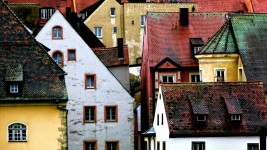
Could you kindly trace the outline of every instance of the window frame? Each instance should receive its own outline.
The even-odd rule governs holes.
[[[86,150],[86,143],[93,143],[95,147],[95,150],[97,150],[98,149],[97,144],[97,140],[84,140],[83,143],[83,150]]]
[[[59,25],[56,25],[52,27],[52,40],[62,40],[63,38],[63,27]],[[56,32],[60,31],[60,34],[57,33],[57,36],[55,36],[55,29],[61,29],[57,31]]]
[[[194,46],[193,49],[194,56],[195,55],[202,49],[202,46]]]
[[[67,55],[68,53],[67,59],[68,57],[68,61],[76,61],[76,49],[69,49],[66,51],[68,51]],[[73,51],[74,51],[74,58],[72,59],[70,59],[70,52]]]
[[[117,27],[113,27],[112,32],[113,34],[117,34],[118,32],[118,28]]]
[[[207,120],[207,115],[205,114],[197,114],[196,116],[196,120],[199,122],[206,122]],[[202,117],[204,118],[201,118]]]
[[[57,50],[53,52],[51,58],[52,56],[52,58],[55,62],[56,64],[60,66],[64,66],[64,56],[63,52],[59,51],[61,50]],[[59,61],[54,59],[54,55],[58,53],[61,54],[61,64],[60,64],[57,62]]]
[[[255,150],[255,148],[250,147],[252,146],[256,146],[256,150],[259,150],[259,143],[247,143],[247,150]]]
[[[97,118],[95,117],[97,117],[96,114],[97,116],[96,111],[96,106],[84,106],[83,109],[83,122],[84,124],[89,123],[96,123]],[[92,119],[94,120],[90,119],[87,121],[86,117],[87,118],[86,112],[91,109],[93,109],[93,113],[94,119]]]
[[[114,150],[119,150],[119,141],[105,141],[105,150],[109,150],[108,145],[110,143],[116,143],[116,149]]]
[[[19,83],[13,83],[15,82],[9,84],[10,89],[9,87],[9,90],[10,94],[19,94],[19,90],[20,92],[19,87]],[[13,87],[14,86],[16,87]],[[13,91],[14,90],[16,91]]]
[[[116,17],[116,8],[115,7],[111,7],[110,10],[110,17],[112,18]]]
[[[85,74],[85,89],[96,89],[96,74]],[[88,78],[88,77],[92,77],[94,80],[94,86],[88,86],[88,83],[87,85],[88,82],[87,83]]]
[[[118,106],[116,105],[107,105],[105,106],[104,107],[104,118],[105,122],[113,123],[117,123],[118,121]],[[113,119],[108,118],[108,113],[109,113],[107,109],[110,108],[115,108],[115,115],[114,113],[115,119],[111,118]],[[112,114],[111,114],[112,116],[114,115]]]
[[[160,83],[176,83],[176,79],[175,81],[176,77],[175,74],[160,74]],[[163,79],[165,77],[167,77],[167,82],[164,82]],[[169,80],[171,76],[173,81],[171,82],[169,82],[169,81]]]
[[[102,38],[103,36],[102,31],[103,33],[103,31],[102,27],[94,27],[94,33],[97,38]]]
[[[44,8],[40,8],[39,11],[40,13],[39,18],[42,19],[50,19],[53,14],[55,11],[55,9],[51,7],[42,7]]]
[[[215,80],[215,82],[225,82],[226,80],[226,68],[215,68],[214,74]],[[218,77],[222,77],[221,81],[217,79],[219,78]],[[218,76],[218,71],[220,75]],[[223,71],[223,75],[222,73]]]
[[[143,27],[146,25],[146,15],[141,15],[140,18],[140,26]]]
[[[17,122],[16,122],[9,124],[7,127],[7,141],[10,142],[27,142],[28,140],[28,129],[27,125],[26,125],[23,123]],[[10,129],[11,125],[12,126],[14,125],[18,125],[23,126],[17,129]],[[19,137],[20,135],[20,139],[18,140],[13,139],[16,137],[14,137],[17,133],[18,135]],[[13,130],[19,130],[20,133],[13,132],[15,131]],[[12,139],[10,139],[10,134],[12,135]],[[22,132],[25,131],[25,133]],[[22,135],[25,134],[25,136]],[[11,131],[12,133],[9,132]]]
[[[199,141],[193,141],[192,144],[192,150],[199,150],[199,147],[195,149],[194,146],[196,145],[200,146],[198,145],[202,145],[202,150],[205,150],[205,142]]]
[[[201,82],[200,75],[199,73],[189,73],[189,81],[195,83]],[[196,80],[199,79],[199,81]],[[193,78],[193,76],[194,76],[194,77]],[[198,77],[197,78],[197,76],[198,76]],[[194,79],[194,80],[193,81],[193,79]]]
[[[230,120],[233,121],[241,121],[242,119],[242,115],[240,114],[231,114],[230,116]]]

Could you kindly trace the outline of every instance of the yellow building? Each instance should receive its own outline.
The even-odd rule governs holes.
[[[1,53],[0,58],[0,131],[0,149],[7,150],[63,150],[67,149],[66,116],[66,112],[67,93],[64,78],[64,72],[49,56],[44,48],[38,43],[17,18],[3,1],[0,1],[0,32],[1,36],[0,41],[0,49]]]
[[[88,16],[84,22],[90,29],[103,43],[107,47],[112,47],[117,45],[117,38],[124,38],[124,44],[128,44],[129,52],[130,64],[140,64],[142,52],[143,40],[144,27],[146,22],[145,17],[146,13],[150,11],[157,12],[179,12],[181,8],[188,8],[188,12],[193,12],[198,10],[197,3],[125,3],[121,5],[115,0],[105,0],[102,2],[98,2],[100,3],[96,10],[94,10],[88,6],[87,11],[82,12]],[[115,8],[115,15],[110,15]]]

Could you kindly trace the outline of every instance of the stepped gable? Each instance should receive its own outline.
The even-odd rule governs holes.
[[[267,106],[266,106],[262,82],[235,82],[231,83],[208,83],[182,84],[166,84],[162,85],[162,92],[171,137],[182,136],[188,136],[197,135],[208,136],[212,135],[216,136],[231,135],[240,135],[257,134],[262,126],[267,126]],[[194,116],[199,114],[207,114],[207,121],[203,122],[197,122]],[[241,114],[242,119],[238,122],[230,121],[230,114]]]
[[[64,78],[64,72],[50,57],[45,50],[34,38],[27,30],[21,22],[8,7],[3,1],[0,1],[0,49],[1,53],[0,58],[0,100],[3,101],[7,100],[28,101],[30,100],[35,101],[52,100],[67,101],[67,95]],[[11,96],[8,94],[9,90],[7,84],[9,82],[19,82],[21,85],[21,89],[19,95]]]

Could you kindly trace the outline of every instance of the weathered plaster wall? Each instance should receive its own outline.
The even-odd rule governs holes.
[[[63,113],[58,109],[56,105],[46,104],[39,104],[33,103],[31,104],[14,104],[10,105],[6,104],[7,105],[1,104],[0,107],[0,119],[1,117],[0,126],[0,130],[1,132],[0,137],[0,141],[1,149],[6,150],[66,150],[66,134],[65,136],[61,129],[66,129],[64,122],[67,122],[62,117]],[[8,142],[8,125],[13,123],[24,123],[27,127],[27,142]]]
[[[63,68],[66,73],[66,83],[69,99],[67,107],[68,111],[68,149],[71,150],[83,149],[83,140],[96,140],[98,149],[105,149],[105,141],[119,141],[120,150],[121,149],[133,150],[134,146],[133,105],[133,99],[118,81],[104,65],[87,45],[83,41],[58,11],[51,18],[51,19],[43,28],[36,37],[37,40],[52,50],[48,52],[50,55],[56,50],[60,50],[64,55],[64,64]],[[118,105],[118,122],[110,123],[104,123],[104,107],[108,105]],[[87,123],[83,123],[83,106],[96,106],[96,123],[91,124]],[[85,74],[96,74],[96,89],[85,89]],[[63,40],[51,40],[52,35],[51,30],[54,25],[59,25],[63,27]],[[69,48],[76,49],[76,61],[67,61],[67,49],[71,49]]]
[[[196,3],[124,3],[123,11],[124,13],[124,32],[125,44],[127,44],[129,49],[129,52],[130,64],[136,64],[136,59],[141,57],[142,55],[143,39],[144,30],[144,26],[141,26],[141,15],[146,15],[148,11],[149,12],[179,12],[181,7],[183,8],[184,7],[189,8],[189,12],[193,11],[197,12],[198,8]]]

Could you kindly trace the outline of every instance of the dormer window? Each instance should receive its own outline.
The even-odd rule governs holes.
[[[22,89],[23,73],[23,66],[19,64],[20,65],[16,65],[12,64],[13,65],[8,65],[6,68],[5,82],[6,86],[6,91],[8,95],[13,96],[17,96],[21,93]]]
[[[10,93],[18,93],[19,91],[19,84],[17,83],[11,83],[10,86]]]
[[[191,38],[190,41],[190,45],[192,53],[194,58],[196,59],[195,56],[201,49],[204,44],[203,40],[201,39],[203,38]]]
[[[207,119],[207,115],[203,114],[197,114],[196,116],[196,120],[201,122],[205,122]]]
[[[164,83],[174,83],[175,82],[174,79],[174,75],[162,75],[161,78],[161,82]]]
[[[241,114],[231,114],[231,121],[240,121],[241,119]]]
[[[215,74],[216,82],[224,82],[225,80],[225,69],[216,69]]]

